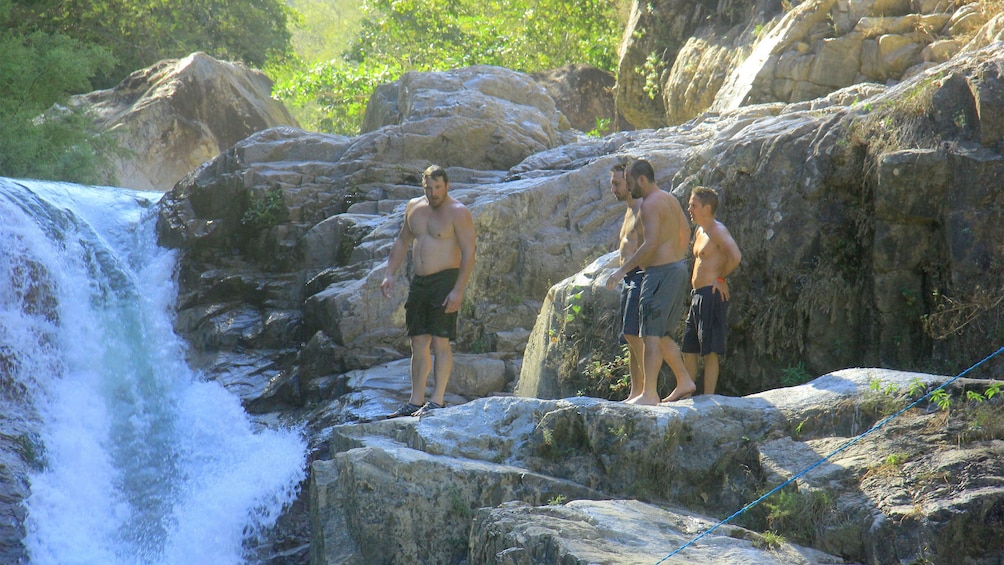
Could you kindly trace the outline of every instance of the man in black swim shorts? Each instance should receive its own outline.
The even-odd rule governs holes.
[[[456,284],[460,269],[446,269],[430,275],[415,275],[410,283],[408,299],[405,304],[408,337],[427,335],[455,340],[458,312],[446,313],[444,305],[447,297]]]
[[[406,323],[412,350],[410,374],[412,387],[410,399],[388,417],[422,415],[445,406],[445,394],[453,363],[450,341],[455,339],[457,317],[475,260],[476,241],[472,215],[464,205],[448,194],[449,182],[446,169],[431,165],[423,174],[424,195],[408,202],[402,228],[391,249],[381,287],[385,297],[390,297],[394,275],[411,249],[415,275],[410,285],[406,305]],[[435,382],[432,397],[426,402],[426,385],[430,371],[434,373]]]
[[[726,318],[730,296],[730,289],[726,278],[739,266],[741,259],[740,250],[728,230],[715,216],[719,201],[717,193],[707,187],[695,187],[689,200],[688,211],[692,220],[697,226],[694,239],[693,250],[695,261],[691,282],[693,287],[691,304],[681,348],[686,366],[690,375],[696,375],[699,356],[704,360],[703,385],[703,394],[714,394],[720,370],[720,356],[725,355]]]

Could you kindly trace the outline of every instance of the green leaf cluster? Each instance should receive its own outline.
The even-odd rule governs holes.
[[[523,72],[535,72],[574,63],[584,63],[612,71],[616,65],[616,50],[624,23],[624,16],[628,3],[624,0],[514,0],[510,1],[460,0],[365,0],[359,5],[362,15],[358,33],[340,56],[314,64],[298,61],[270,68],[268,72],[276,82],[276,95],[290,107],[314,109],[313,117],[302,121],[309,129],[351,135],[358,134],[369,96],[377,86],[395,80],[405,72],[445,70],[479,64],[500,66]]]
[[[109,136],[93,131],[93,121],[80,110],[66,104],[71,95],[116,85],[130,73],[166,58],[182,57],[199,50],[218,58],[242,61],[255,67],[291,56],[288,22],[295,13],[281,0],[0,0],[0,116],[0,176],[37,178],[90,183],[109,181],[101,173],[115,148]]]
[[[98,178],[98,147],[108,141],[88,130],[90,121],[77,110],[64,106],[55,108],[45,115],[46,110],[66,100],[70,93],[90,90],[89,78],[98,70],[110,68],[112,58],[108,51],[97,46],[89,45],[62,34],[39,31],[16,33],[8,29],[0,38],[0,124],[0,175],[11,177],[60,179],[94,183]],[[10,2],[0,0],[0,18],[13,14]]]
[[[112,87],[130,73],[166,58],[181,58],[199,50],[220,59],[240,61],[259,68],[271,59],[280,59],[291,55],[290,33],[287,26],[294,13],[283,0],[5,0],[10,7],[6,12],[0,7],[0,16],[4,29],[21,33],[41,32],[50,35],[60,35],[75,39],[83,45],[99,47],[112,55],[113,65],[94,76],[97,88]]]

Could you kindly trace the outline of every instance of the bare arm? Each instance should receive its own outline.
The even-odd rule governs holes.
[[[443,303],[446,313],[459,312],[465,290],[474,266],[476,253],[476,239],[472,215],[466,207],[460,206],[454,220],[454,229],[461,255],[458,278],[456,284]]]
[[[389,255],[385,272],[385,276],[381,284],[382,294],[389,299],[393,283],[394,275],[406,257],[409,248],[414,239],[414,235],[411,231],[409,225],[409,220],[414,200],[406,206],[405,217],[400,231],[392,247]]]
[[[725,300],[730,300],[730,291],[726,277],[737,269],[741,261],[741,253],[736,243],[727,228],[717,220],[715,227],[707,232],[710,242],[718,248],[725,255],[715,281],[712,286],[712,292],[717,290]]]
[[[647,262],[657,246],[656,238],[645,237],[635,252],[623,262],[618,270],[607,279],[606,288],[612,290],[626,273]],[[654,210],[655,206],[650,203],[646,207],[646,202],[642,201],[640,217],[644,234],[658,234],[659,214]]]

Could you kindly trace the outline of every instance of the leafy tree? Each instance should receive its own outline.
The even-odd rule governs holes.
[[[357,0],[290,0],[290,6],[301,16],[290,26],[292,47],[297,56],[306,61],[314,62],[333,59],[341,55],[353,41],[363,15]]]
[[[241,61],[259,68],[271,59],[280,59],[290,55],[290,35],[286,24],[295,14],[280,0],[14,0],[3,27],[24,32],[39,31],[71,37],[87,45],[100,46],[113,54],[116,64],[96,77],[97,87],[111,87],[131,72],[166,58],[180,58],[196,51],[203,51],[217,58]]]
[[[320,109],[319,117],[309,124],[313,129],[348,134],[357,134],[369,96],[375,87],[394,79],[409,70],[443,70],[477,64],[497,65],[525,72],[532,72],[574,63],[587,63],[611,71],[616,63],[616,48],[622,29],[625,0],[513,0],[508,2],[477,0],[364,0],[361,5],[364,16],[358,35],[343,57],[309,66],[303,63],[271,68],[269,73],[276,80],[278,96],[294,108],[314,104]]]
[[[26,35],[9,32],[0,37],[0,92],[0,175],[93,182],[98,180],[97,173],[100,149],[108,149],[106,139],[94,136],[87,127],[91,122],[78,111],[63,107],[46,118],[41,115],[48,108],[65,100],[70,93],[91,90],[89,79],[97,70],[110,67],[112,59],[106,50],[85,44],[63,35],[36,31]],[[0,0],[0,16],[9,12],[9,3]]]

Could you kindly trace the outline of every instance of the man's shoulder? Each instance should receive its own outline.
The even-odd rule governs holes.
[[[452,198],[448,209],[452,214],[463,215],[470,215],[470,212],[466,205],[454,198]]]

